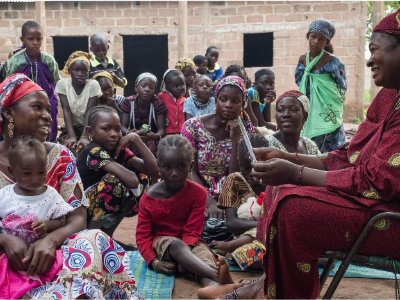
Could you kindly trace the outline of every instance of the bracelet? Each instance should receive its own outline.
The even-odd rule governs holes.
[[[296,157],[296,164],[299,164],[299,157],[297,152],[295,153]]]
[[[304,165],[302,165],[300,169],[299,180],[299,186],[302,186],[302,175],[304,167]]]

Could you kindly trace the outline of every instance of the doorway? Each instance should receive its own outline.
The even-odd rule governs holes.
[[[149,72],[155,75],[158,80],[157,93],[161,84],[163,74],[168,68],[168,35],[123,35],[123,42],[124,64],[124,73],[128,81],[128,85],[124,89],[124,96],[135,95],[135,81],[138,75],[145,72]]]

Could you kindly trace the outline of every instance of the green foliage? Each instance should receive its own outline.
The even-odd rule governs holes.
[[[366,35],[367,39],[369,39],[371,35],[372,31],[372,23],[373,17],[372,19],[373,8],[372,1],[368,1],[367,8],[367,13],[368,17],[367,24],[367,30]],[[400,8],[400,1],[384,1],[385,16],[396,11]]]
[[[364,104],[370,104],[371,102],[370,89],[364,89]]]
[[[358,117],[353,117],[348,121],[352,124],[357,124],[357,125],[362,123],[362,119],[361,121]]]

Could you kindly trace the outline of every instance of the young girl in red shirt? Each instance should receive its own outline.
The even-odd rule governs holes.
[[[217,259],[200,237],[202,231],[204,215],[207,198],[207,192],[203,187],[187,179],[192,166],[194,151],[189,141],[185,138],[178,135],[171,135],[162,139],[158,147],[157,160],[162,180],[148,189],[142,197],[139,209],[138,224],[136,232],[136,240],[139,251],[150,268],[157,272],[171,275],[178,273],[191,273],[204,286],[210,286],[205,294],[201,288],[197,295],[203,299],[214,299],[227,290],[232,291],[241,284],[234,284],[229,272],[229,268],[222,257]]]
[[[165,134],[176,134],[181,132],[182,126],[185,121],[185,117],[183,111],[183,105],[185,100],[186,86],[184,75],[180,71],[173,69],[168,69],[165,73],[163,77],[163,81],[161,85],[161,92],[157,95],[164,103],[167,108],[165,123]]]

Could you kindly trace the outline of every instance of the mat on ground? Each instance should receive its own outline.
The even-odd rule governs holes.
[[[174,276],[168,276],[163,274],[159,274],[149,269],[146,264],[143,258],[138,251],[134,251],[130,252],[127,252],[131,262],[131,266],[133,274],[134,274],[138,290],[139,293],[146,299],[172,299],[172,291],[174,287]]]

